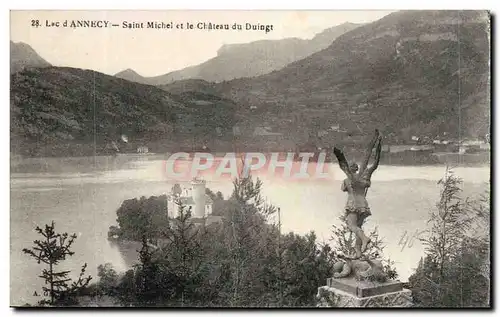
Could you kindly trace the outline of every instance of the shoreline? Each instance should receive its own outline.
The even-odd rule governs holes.
[[[137,161],[155,161],[168,159],[168,153],[164,154],[158,153],[139,154],[131,153],[121,153],[117,155],[75,156],[47,156],[23,157],[12,155],[10,157],[10,173],[31,173],[25,169],[28,167],[35,167],[36,171],[31,172],[44,172],[53,168],[58,169],[65,163],[81,165],[83,167],[92,163],[94,169],[99,169],[99,167],[108,167],[109,163],[118,163],[122,164]],[[383,153],[380,162],[380,166],[415,167],[433,167],[447,165],[452,165],[458,167],[491,167],[491,151],[471,154],[462,154],[450,152],[428,153],[411,153],[409,150],[407,154],[399,153]],[[323,163],[338,165],[338,161],[327,158],[327,156]],[[220,152],[215,153],[210,153],[217,159],[222,158],[226,153]],[[179,158],[176,160],[185,161],[190,161],[190,159]],[[268,155],[273,153],[286,154],[286,152],[269,152]],[[317,163],[311,159],[310,163]]]

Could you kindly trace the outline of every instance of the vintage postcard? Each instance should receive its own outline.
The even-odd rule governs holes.
[[[325,307],[490,308],[490,176],[491,172],[490,15],[488,11],[10,11],[10,305],[14,307],[273,307]]]

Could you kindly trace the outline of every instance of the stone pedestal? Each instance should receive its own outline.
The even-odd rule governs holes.
[[[412,307],[412,302],[411,291],[403,288],[401,281],[388,281],[384,283],[365,281],[359,281],[353,278],[342,278],[338,279],[332,278],[328,278],[326,286],[319,287],[317,297],[318,302],[317,307],[362,307],[366,308],[375,307]]]

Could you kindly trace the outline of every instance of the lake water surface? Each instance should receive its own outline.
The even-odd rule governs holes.
[[[64,267],[77,271],[83,263],[88,263],[88,272],[96,278],[97,266],[109,262],[119,271],[126,270],[130,262],[120,249],[106,239],[109,226],[116,224],[116,211],[124,200],[142,196],[159,195],[168,192],[175,182],[165,176],[162,156],[129,156],[119,157],[30,159],[15,163],[11,177],[10,243],[11,285],[11,305],[18,305],[35,302],[40,299],[33,296],[34,291],[41,292],[42,282],[38,276],[42,269],[33,259],[22,253],[22,249],[32,247],[32,241],[39,238],[33,228],[55,221],[57,231],[62,232],[76,233],[78,237],[73,248],[76,254],[66,262]],[[416,266],[423,253],[423,246],[417,241],[403,249],[399,242],[405,232],[412,235],[417,231],[425,230],[429,212],[435,205],[439,196],[438,180],[444,175],[445,166],[391,166],[381,165],[372,178],[372,185],[367,196],[373,215],[365,225],[366,231],[376,227],[386,243],[384,254],[394,260],[401,280],[406,280]],[[331,178],[324,180],[311,179],[293,182],[263,174],[258,174],[264,183],[264,194],[269,202],[281,208],[281,219],[284,230],[304,234],[314,230],[320,241],[329,241],[332,224],[338,224],[347,195],[339,189],[344,176],[337,164],[330,164],[329,169]],[[455,167],[455,174],[464,179],[463,189],[465,195],[475,197],[486,189],[490,176],[490,166],[476,167]],[[221,191],[226,198],[232,191],[231,179],[214,179],[209,176],[205,177],[208,187],[214,191]]]

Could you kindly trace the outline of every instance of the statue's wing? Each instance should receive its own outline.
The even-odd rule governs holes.
[[[349,166],[344,154],[341,150],[336,147],[334,147],[334,153],[337,158],[340,167],[349,178],[351,178],[351,173],[349,169]]]
[[[382,138],[380,135],[377,139],[377,141],[375,157],[373,164],[369,167],[364,170],[362,174],[364,178],[369,180],[374,171],[377,169],[380,161],[382,146],[381,141],[382,143]]]
[[[372,155],[372,151],[375,146],[376,143],[379,138],[380,134],[378,129],[375,129],[375,131],[372,139],[368,145],[366,149],[366,151],[365,156],[359,168],[359,174],[363,174],[367,166],[368,166],[369,160]]]

